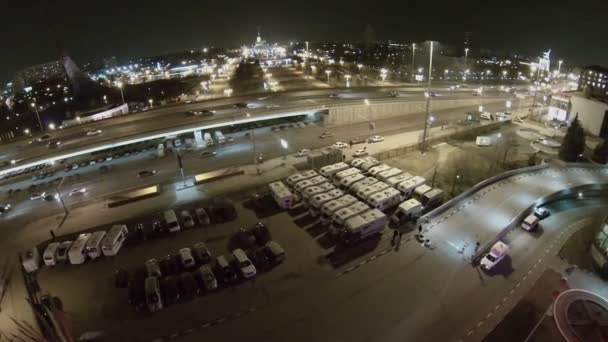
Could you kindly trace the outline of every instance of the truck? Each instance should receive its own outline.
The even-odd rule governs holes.
[[[321,215],[320,220],[321,224],[326,225],[330,224],[332,219],[332,215],[337,211],[343,208],[345,208],[359,201],[353,196],[348,194],[332,200],[321,205]]]
[[[283,182],[278,181],[269,184],[269,188],[272,196],[275,201],[280,208],[285,209],[289,209],[293,206],[295,201],[295,197],[293,193],[287,188]]]
[[[378,165],[373,167],[368,170],[367,172],[370,176],[374,176],[374,177],[383,171],[389,170],[391,167],[385,164],[380,164]]]
[[[390,218],[390,224],[395,227],[400,225],[411,220],[423,211],[423,205],[417,199],[411,198],[401,203],[393,214]]]
[[[389,169],[381,172],[376,175],[376,179],[377,178],[381,181],[382,181],[386,182],[389,178],[397,176],[403,173],[403,171],[397,168],[391,168]]]
[[[211,134],[209,132],[205,132],[203,136],[203,139],[205,142],[206,147],[211,147],[215,144],[213,139],[212,138]]]
[[[341,180],[337,187],[345,191],[351,188],[351,186],[367,177],[363,176],[361,173],[357,173],[346,177]]]
[[[286,179],[287,184],[292,187],[297,183],[301,181],[309,179],[315,177],[319,175],[316,171],[312,170],[308,170],[306,171],[300,172],[290,176]]]
[[[367,201],[369,197],[375,193],[379,192],[388,188],[389,188],[388,184],[384,183],[385,182],[378,181],[378,182],[363,188],[361,190],[357,191],[356,195],[359,199],[363,201]]]
[[[381,233],[388,223],[388,217],[378,209],[372,209],[361,214],[352,217],[346,220],[342,233],[340,235],[341,240],[347,244],[351,245],[370,236]]]
[[[334,190],[336,188],[330,183],[324,183],[317,186],[314,186],[306,188],[302,193],[302,200],[303,198],[302,204],[304,208],[308,208],[310,205],[310,200],[314,195],[330,191],[330,190]]]
[[[421,177],[417,176],[415,176],[403,182],[402,182],[397,185],[397,189],[402,192],[404,198],[410,198],[413,194],[414,190],[421,185],[425,183],[425,179]]]
[[[332,180],[333,184],[337,186],[338,186],[343,179],[352,175],[362,173],[359,169],[352,167],[338,172],[333,175]]]
[[[220,144],[222,144],[226,142],[226,139],[220,130],[214,132],[215,140]]]
[[[415,188],[413,196],[421,202],[423,202],[423,195],[428,192],[432,190],[432,187],[428,186],[430,185],[423,184]]]
[[[374,157],[368,156],[366,157],[353,159],[350,163],[350,164],[352,167],[356,167],[360,169],[362,165],[368,162],[371,163],[375,163],[375,165],[379,164],[379,163]]]
[[[332,220],[331,225],[329,229],[330,234],[337,236],[343,229],[346,220],[350,218],[365,212],[370,209],[368,205],[361,201],[357,201],[357,202],[347,207],[340,209],[336,211],[332,214]]]
[[[413,177],[411,174],[407,173],[402,173],[400,175],[388,178],[385,182],[391,186],[395,187],[400,183]]]
[[[401,203],[402,199],[402,193],[395,188],[389,187],[379,192],[375,193],[368,197],[367,202],[372,208],[375,208],[381,211],[384,211],[394,207]]]
[[[494,267],[507,255],[508,255],[510,250],[509,246],[501,241],[497,241],[491,248],[489,252],[481,259],[480,264],[481,268],[487,271],[491,270]]]
[[[423,194],[422,201],[421,201],[424,206],[425,213],[437,207],[443,203],[444,198],[444,194],[443,190],[436,188],[435,188]]]
[[[313,217],[317,217],[321,212],[321,206],[326,203],[330,201],[338,198],[344,195],[343,191],[336,189],[334,189],[327,192],[315,195],[310,198],[309,216]]]
[[[343,162],[333,164],[322,167],[319,171],[320,174],[325,177],[330,178],[336,173],[345,170],[349,168],[349,165]]]
[[[379,182],[375,177],[367,177],[351,185],[349,190],[354,194],[355,194],[360,190],[368,186],[376,183]]]
[[[326,178],[320,175],[299,182],[295,184],[294,188],[297,192],[302,193],[307,187],[319,185],[327,182]]]

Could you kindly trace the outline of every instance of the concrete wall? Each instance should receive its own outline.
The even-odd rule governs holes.
[[[592,99],[576,96],[572,96],[570,100],[572,105],[570,117],[572,121],[578,112],[578,118],[584,130],[595,136],[599,136],[603,122],[604,122],[608,108],[608,104]]]
[[[397,101],[391,102],[373,103],[369,105],[364,104],[347,106],[329,107],[329,114],[324,124],[333,125],[338,125],[377,120],[403,115],[426,112],[426,101],[412,101],[410,102]],[[478,106],[481,100],[478,97],[473,99],[462,99],[442,100],[432,99],[430,108],[430,112],[455,108]],[[502,102],[507,100],[504,98],[483,98],[483,104]]]
[[[129,112],[128,104],[126,103],[111,109],[102,112],[87,116],[80,117],[79,119],[65,120],[62,121],[62,126],[67,127],[82,124],[84,123],[96,121],[109,118],[126,114],[130,113]]]

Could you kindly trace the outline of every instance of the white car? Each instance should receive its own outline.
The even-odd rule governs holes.
[[[319,137],[323,139],[329,137],[333,136],[333,133],[327,132],[323,132]]]
[[[309,149],[302,149],[298,151],[295,155],[297,157],[304,157],[308,155],[310,151]]]
[[[384,138],[382,136],[376,135],[371,137],[367,140],[371,143],[375,143],[384,141]]]
[[[502,242],[498,240],[492,247],[488,253],[481,259],[480,264],[481,268],[488,270],[492,269],[495,265],[499,263],[509,252],[509,246]]]
[[[348,144],[347,144],[343,142],[337,142],[333,144],[332,147],[336,149],[343,149],[348,147]]]
[[[30,200],[35,200],[42,199],[46,196],[46,192],[41,192],[43,193],[34,193],[30,196]]]
[[[187,269],[194,267],[195,267],[196,264],[192,254],[192,252],[190,248],[181,248],[179,252],[180,257],[183,267]]]
[[[87,192],[87,191],[86,187],[80,187],[82,188],[75,189],[71,191],[70,190],[69,196],[81,195]]]
[[[244,278],[251,278],[255,276],[257,272],[255,267],[251,261],[243,250],[239,248],[240,249],[235,249],[232,253],[236,263],[242,274]]]
[[[100,129],[97,130],[93,130],[87,131],[86,135],[89,136],[93,136],[98,135],[104,132]]]
[[[59,246],[56,253],[56,257],[57,263],[63,263],[67,262],[68,258],[68,251],[73,243],[73,241],[63,241]]]
[[[359,149],[354,152],[352,156],[355,158],[364,157],[369,155],[369,154],[365,148],[363,149]]]

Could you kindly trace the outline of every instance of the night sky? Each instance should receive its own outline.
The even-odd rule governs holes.
[[[473,31],[473,46],[536,55],[549,48],[553,49],[552,57],[574,64],[602,64],[608,66],[608,1],[596,0],[574,1],[554,0],[503,1],[477,0],[431,1],[405,0],[384,2],[380,1],[258,0],[243,1],[217,0],[146,0],[80,0],[76,1],[46,0],[2,0],[0,6],[0,20],[3,48],[0,57],[0,80],[9,80],[17,69],[56,59],[60,48],[67,49],[78,62],[110,56],[124,57],[168,52],[210,46],[238,46],[255,38],[256,27],[260,26],[266,40],[342,40],[361,41],[367,23],[373,27],[377,40],[411,41],[432,40],[462,45],[464,31]]]

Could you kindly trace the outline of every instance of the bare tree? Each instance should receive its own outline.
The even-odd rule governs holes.
[[[509,157],[516,152],[519,145],[518,138],[514,130],[508,129],[506,130],[502,130],[498,133],[497,140],[495,146],[495,158],[494,162],[491,167],[491,171],[495,171],[498,166],[504,169],[506,167]]]

